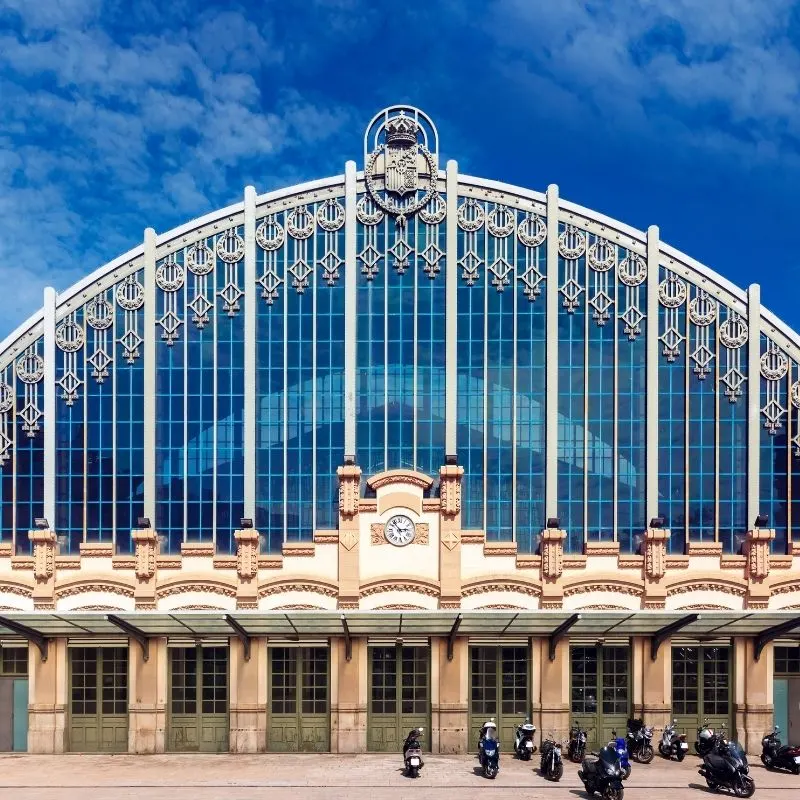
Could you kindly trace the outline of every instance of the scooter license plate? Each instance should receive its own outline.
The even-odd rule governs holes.
[[[533,743],[530,741],[526,741],[525,743],[525,747],[528,749],[532,749],[533,747]]]
[[[680,745],[680,749],[683,750],[688,750],[688,743],[684,742],[681,742]]]
[[[420,759],[417,757],[411,757],[410,760],[410,765],[413,767],[418,767],[420,763]]]

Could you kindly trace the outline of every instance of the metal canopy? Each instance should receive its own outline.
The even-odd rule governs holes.
[[[482,611],[460,610],[423,611],[332,611],[261,612],[257,611],[123,612],[113,615],[85,612],[8,612],[0,618],[0,636],[21,636],[35,642],[17,626],[23,626],[28,633],[44,638],[93,636],[124,639],[130,632],[120,628],[119,621],[134,627],[143,638],[174,637],[184,639],[225,638],[241,633],[232,629],[231,620],[241,626],[249,638],[261,636],[287,640],[309,640],[348,635],[352,638],[363,636],[394,637],[399,640],[431,636],[449,637],[458,619],[457,636],[512,638],[539,636],[547,638],[575,615],[569,611]],[[569,636],[585,639],[636,636],[651,637],[687,618],[686,612],[638,611],[582,611],[569,629]],[[756,636],[799,618],[796,612],[766,611],[740,611],[720,612],[704,611],[699,617],[681,628],[680,637],[698,642],[736,636]],[[781,628],[780,636],[800,640],[800,626]]]
[[[655,662],[661,644],[675,633],[700,619],[700,615],[695,613],[684,617],[666,625],[655,633],[651,638],[651,660]]]
[[[129,622],[118,617],[116,615],[108,614],[106,619],[126,633],[132,638],[138,642],[142,650],[143,660],[146,663],[149,659],[149,640],[146,634],[134,625]]]

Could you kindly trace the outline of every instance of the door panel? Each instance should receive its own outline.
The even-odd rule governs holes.
[[[417,727],[424,727],[423,748],[430,733],[429,652],[428,648],[397,645],[386,647],[370,647],[370,701],[368,715],[367,749],[372,752],[399,752],[410,729]]]
[[[29,686],[27,678],[16,678],[14,682],[13,719],[13,750],[16,752],[27,752],[28,719]]]
[[[329,660],[328,649],[324,647],[269,647],[270,687],[270,711],[267,742],[268,750],[276,752],[328,752],[330,748],[330,724],[328,695],[329,679]]]
[[[13,750],[13,721],[14,699],[14,680],[11,678],[0,678],[0,752],[9,752]]]
[[[783,678],[775,678],[773,684],[774,725],[779,726],[781,740],[785,742],[788,735],[791,739],[790,733],[789,718],[789,679]]]
[[[677,647],[672,647],[672,698],[673,716],[677,720],[679,731],[685,733],[690,744],[696,740],[697,730],[707,719],[709,725],[715,729],[723,727],[732,735],[731,710],[731,694],[732,674],[729,647]]]
[[[512,751],[516,726],[522,722],[530,712],[528,685],[528,647],[505,647],[477,646],[470,648],[470,721],[468,750],[476,749],[480,729],[487,720],[493,717],[496,723],[502,752]]]
[[[791,678],[788,682],[788,742],[794,746],[800,746],[800,678]]]
[[[69,750],[73,752],[126,752],[128,748],[128,651],[126,647],[112,648],[70,648],[70,692]]]
[[[587,732],[587,746],[592,749],[603,745],[612,739],[615,731],[619,734],[624,733],[629,715],[629,686],[630,682],[629,659],[629,647],[572,646],[570,650],[571,688],[571,715],[570,724],[577,724]]]

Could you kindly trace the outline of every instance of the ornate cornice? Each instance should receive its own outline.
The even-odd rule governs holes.
[[[393,580],[381,580],[380,582],[376,582],[364,585],[360,588],[359,597],[366,597],[378,594],[390,592],[409,592],[431,597],[439,597],[439,590],[438,586],[420,582]]]
[[[189,581],[185,582],[178,582],[163,586],[159,586],[156,590],[156,599],[162,599],[169,596],[195,592],[205,594],[212,594],[235,598],[237,593],[235,587],[230,585],[205,581]]]
[[[497,610],[526,610],[522,607],[510,604],[490,604],[492,605],[483,606],[482,609]]]
[[[396,469],[382,472],[374,475],[367,479],[367,485],[372,489],[377,490],[389,485],[396,483],[404,483],[413,485],[423,490],[429,489],[433,484],[433,479],[423,473],[417,471],[404,469]]]
[[[4,583],[0,583],[0,595],[6,594],[29,598],[32,597],[33,587],[20,584]]]
[[[319,530],[314,532],[313,540],[315,544],[338,544],[339,535],[338,530]]]
[[[274,611],[286,611],[309,610],[326,610],[322,607],[308,604],[288,604],[290,605],[279,606],[274,609]]]
[[[204,558],[215,556],[215,547],[214,543],[204,542],[183,542],[181,545],[181,557],[202,557]]]
[[[422,606],[410,604],[390,604],[388,605],[380,606],[375,609],[377,611],[410,611],[427,610]]]
[[[788,594],[796,592],[800,592],[800,580],[794,580],[789,582],[773,585],[771,591],[773,595]]]
[[[485,540],[485,534],[483,531],[467,530],[461,530],[461,544],[484,544]]]
[[[72,596],[75,596],[92,592],[112,594],[130,598],[134,597],[134,591],[133,587],[127,585],[97,581],[83,581],[55,587],[55,599],[57,600]]]
[[[732,584],[717,582],[693,581],[671,586],[667,588],[666,595],[668,597],[695,592],[706,591],[714,591],[738,597],[744,597],[746,593],[746,587]]]
[[[476,581],[466,584],[462,587],[461,596],[466,597],[495,592],[510,592],[522,594],[528,596],[537,597],[541,596],[541,587],[535,584],[518,581],[503,581],[488,579]]]
[[[607,583],[582,583],[569,585],[564,588],[564,597],[600,592],[604,592],[620,594],[637,597],[641,597],[644,592],[643,587],[609,582]]]
[[[677,608],[678,611],[698,611],[702,610],[711,611],[731,611],[728,607],[716,604],[690,604]]]
[[[263,598],[269,596],[291,592],[308,592],[334,598],[338,596],[338,587],[320,582],[308,581],[299,581],[285,580],[259,586],[258,597]]]

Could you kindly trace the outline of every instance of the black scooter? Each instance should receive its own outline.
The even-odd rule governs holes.
[[[720,732],[716,732],[708,726],[708,721],[705,720],[703,726],[698,729],[698,737],[694,744],[695,752],[702,757],[711,752],[717,747],[719,738],[724,735],[724,725]]]
[[[755,791],[755,783],[749,775],[749,769],[746,756],[741,746],[738,742],[720,738],[716,749],[704,755],[703,764],[699,770],[699,774],[705,778],[708,786],[713,792],[722,789],[732,790],[736,797],[747,798],[751,797]]]
[[[652,745],[653,729],[649,726],[645,726],[642,720],[629,719],[628,723],[627,740],[630,757],[639,763],[644,764],[650,763],[654,757],[654,750]]]
[[[572,762],[579,763],[583,760],[585,753],[587,741],[587,732],[574,724],[570,731],[570,737],[568,745],[568,757]]]
[[[563,776],[563,764],[561,752],[561,744],[555,741],[551,733],[550,737],[542,742],[540,769],[543,776],[547,779],[556,782]]]
[[[421,767],[425,765],[422,757],[420,741],[423,733],[423,728],[413,728],[406,738],[403,745],[403,754],[406,773],[412,778],[418,778]]]
[[[622,773],[618,755],[614,746],[605,746],[596,755],[596,759],[587,757],[583,762],[578,774],[587,792],[591,796],[598,792],[604,800],[623,800],[624,790],[622,780]]]
[[[781,745],[781,741],[778,735],[780,731],[779,727],[775,726],[772,732],[762,739],[762,748],[761,761],[768,770],[784,769],[792,772],[796,775],[800,775],[800,747]]]

